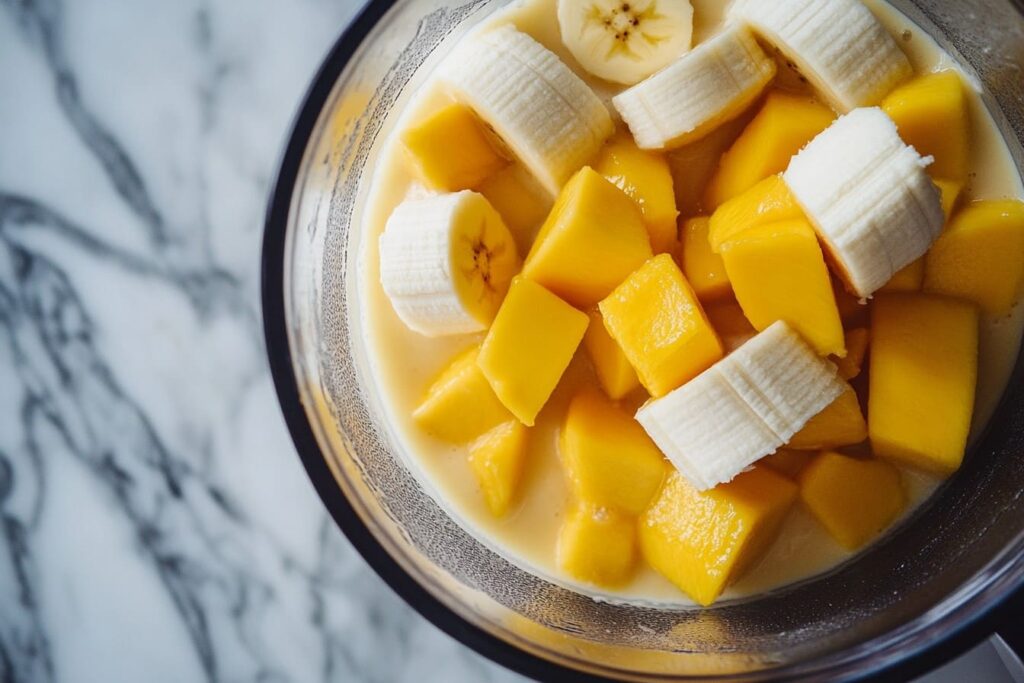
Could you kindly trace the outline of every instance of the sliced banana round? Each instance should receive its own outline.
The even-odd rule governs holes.
[[[558,0],[558,19],[563,43],[584,69],[601,79],[631,86],[654,73],[690,49],[693,31],[693,8],[688,0]]]
[[[381,283],[399,317],[410,329],[429,337],[469,333],[485,330],[493,319],[507,291],[512,278],[520,269],[521,263],[512,236],[499,215],[484,197],[471,190],[403,202],[392,213],[379,240]]]

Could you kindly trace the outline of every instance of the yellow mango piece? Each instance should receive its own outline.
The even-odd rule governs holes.
[[[800,219],[767,224],[745,230],[722,244],[720,250],[735,295],[746,316],[757,330],[764,330],[776,321],[785,321],[822,355],[845,356],[845,340],[828,270],[814,230],[806,220]]]
[[[641,382],[653,398],[660,397],[691,379],[723,357],[722,345],[711,326],[695,294],[670,255],[663,254],[653,258],[632,274],[604,300],[599,305],[607,330],[620,346],[639,376]]]
[[[964,181],[968,174],[970,142],[970,122],[964,86],[958,73],[952,69],[922,76],[894,90],[883,100],[881,107],[896,123],[901,138],[923,155],[933,155],[936,161],[927,169],[932,176]]]
[[[621,190],[589,167],[584,167],[564,187],[547,219],[541,228],[525,262],[523,275],[547,288],[573,305],[583,308],[591,306],[603,298],[653,254],[642,215],[633,200]]]
[[[621,399],[640,386],[639,378],[618,344],[610,335],[605,327],[600,312],[595,310],[590,313],[590,323],[585,334],[583,341],[602,388],[609,397],[616,400]]]
[[[497,518],[506,514],[515,495],[520,481],[526,455],[528,428],[516,420],[510,420],[486,433],[471,444],[468,458],[469,464],[481,489],[490,512]]]
[[[709,238],[709,217],[697,217],[684,222],[682,226],[682,262],[684,274],[701,301],[716,300],[732,292],[722,257],[711,249]]]
[[[478,186],[477,191],[485,197],[497,211],[509,229],[515,240],[518,252],[522,254],[528,253],[536,235],[552,206],[552,201],[546,192],[523,166],[516,164],[507,167],[490,176]]]
[[[500,152],[496,142],[483,123],[469,107],[461,104],[450,104],[437,111],[403,133],[401,139],[408,157],[416,173],[424,184],[433,189],[451,192],[474,188],[488,177],[509,163],[507,158]]]
[[[872,336],[869,372],[868,427],[874,454],[944,475],[953,473],[962,462],[974,406],[978,356],[978,310],[968,302],[934,295],[889,294],[876,296],[872,308]]]
[[[898,517],[907,502],[899,470],[887,462],[876,459],[858,459],[826,451],[804,468],[799,477],[800,496],[803,503],[840,545],[849,550],[856,550],[878,535]]]
[[[768,467],[774,471],[785,476],[790,479],[797,477],[804,467],[809,463],[813,456],[813,454],[807,451],[783,449],[779,449],[776,453],[766,456],[758,461],[758,465],[763,465]]]
[[[1007,313],[1017,300],[1024,277],[1024,201],[981,201],[970,204],[957,214],[926,256],[924,290],[967,299],[978,304],[985,313],[991,315],[1002,315]]]
[[[820,413],[807,422],[805,426],[791,438],[786,448],[800,450],[820,450],[862,443],[868,436],[867,428],[856,393],[849,386],[837,399]]]
[[[512,416],[495,394],[477,364],[479,347],[473,347],[458,356],[432,383],[423,401],[413,412],[413,417],[418,426],[432,436],[448,441],[459,443],[468,442],[504,422],[510,420]]]
[[[628,514],[637,515],[645,509],[661,485],[670,468],[660,451],[638,422],[595,391],[584,388],[571,401],[560,436],[559,452],[571,488],[577,499],[602,507],[614,508]]]
[[[699,604],[706,606],[712,604],[727,586],[736,580],[765,552],[775,539],[785,517],[798,494],[797,485],[767,468],[755,468],[736,477],[733,481],[704,492],[696,491],[678,471],[670,475],[656,500],[638,522],[641,554],[652,568],[662,574]]]
[[[836,364],[840,377],[846,380],[854,379],[860,374],[869,343],[870,333],[868,329],[863,327],[850,329],[846,333],[846,343],[847,355],[843,358],[833,357],[829,359]]]
[[[706,190],[704,206],[712,210],[728,200],[746,191],[763,179],[786,170],[792,156],[834,121],[835,115],[831,109],[812,99],[774,91],[769,94],[761,108],[729,150],[722,156],[721,161]]]
[[[556,549],[556,560],[559,567],[575,579],[600,586],[612,587],[624,584],[633,574],[637,558],[636,543],[636,526],[633,518],[611,510],[580,502],[573,506],[559,532]]]
[[[961,196],[964,186],[964,182],[962,181],[943,179],[934,179],[933,181],[940,191],[940,201],[947,224],[952,217]]]
[[[734,350],[758,333],[746,317],[739,305],[734,301],[726,301],[711,304],[705,309],[709,322],[722,341],[724,347],[730,351]]]
[[[628,131],[623,131],[612,137],[600,152],[593,165],[594,170],[619,188],[635,201],[642,213],[654,254],[674,251],[677,241],[677,212],[671,171],[665,157],[657,152],[639,149]]]
[[[477,363],[501,402],[525,425],[533,426],[536,416],[547,401],[570,362],[585,333],[589,318],[535,282],[516,276],[481,347]]]
[[[719,253],[722,245],[744,231],[765,224],[794,219],[804,219],[804,214],[780,175],[773,175],[761,181],[745,192],[725,202],[711,214],[709,229],[709,240],[714,251]]]
[[[879,291],[884,292],[913,292],[920,291],[923,285],[925,273],[925,257],[921,257],[912,262],[896,273]],[[940,190],[942,207],[947,223],[950,219],[957,204],[963,188],[963,182],[938,179],[933,182]]]

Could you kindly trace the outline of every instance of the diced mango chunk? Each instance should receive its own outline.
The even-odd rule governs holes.
[[[970,204],[957,214],[926,256],[924,291],[965,298],[978,304],[987,315],[1005,315],[1017,300],[1024,277],[1024,201],[981,201]]]
[[[733,481],[700,493],[677,472],[670,475],[656,500],[640,519],[638,523],[641,553],[650,565],[701,605],[711,605],[728,585],[738,579],[774,541],[786,515],[797,496],[797,485],[767,468],[756,468],[738,476]]]
[[[763,465],[768,467],[774,471],[787,477],[793,480],[811,460],[814,456],[811,452],[799,450],[780,449],[775,453],[767,456],[758,461],[758,466]]]
[[[692,289],[670,255],[662,254],[650,260],[632,274],[604,300],[599,305],[607,330],[620,346],[651,396],[657,398],[673,390],[712,365],[723,356],[723,349]]]
[[[745,192],[724,203],[715,210],[710,219],[709,232],[709,240],[714,251],[720,253],[721,246],[745,230],[769,223],[805,218],[803,212],[780,175],[774,175],[758,183]]]
[[[906,499],[899,470],[888,462],[876,459],[858,459],[826,451],[804,468],[799,477],[800,496],[804,504],[839,544],[849,550],[857,549],[879,534],[897,518],[905,506]]]
[[[879,291],[884,292],[914,292],[922,290],[925,274],[925,257],[920,257],[906,266],[895,274]],[[942,207],[947,223],[951,219],[963,188],[963,182],[937,179],[933,181],[940,191]]]
[[[697,217],[684,222],[682,226],[682,262],[684,274],[701,301],[716,300],[732,292],[722,257],[711,249],[709,238],[710,219],[706,217]]]
[[[873,305],[868,420],[870,440],[875,454],[944,475],[954,472],[961,464],[973,413],[978,363],[978,313],[976,307],[967,302],[933,295],[888,294],[876,297]]]
[[[961,196],[964,186],[964,182],[962,181],[943,179],[940,178],[933,181],[940,191],[940,199],[943,212],[947,223],[952,217]]]
[[[583,337],[589,322],[587,315],[575,309],[535,282],[516,276],[481,347],[477,363],[499,399],[522,423],[532,426],[537,415],[545,404],[570,362]]]
[[[933,155],[935,160],[928,170],[932,176],[964,181],[968,171],[970,145],[969,141],[970,123],[964,87],[959,74],[951,69],[920,77],[893,91],[882,102],[882,108],[896,123],[901,138],[923,155]]]
[[[677,212],[671,171],[664,155],[654,151],[639,149],[628,131],[623,131],[612,137],[601,151],[594,163],[594,170],[619,188],[635,201],[642,213],[654,254],[674,251],[677,241]]]
[[[495,394],[477,364],[479,347],[473,347],[460,355],[433,381],[423,401],[413,412],[413,418],[425,432],[443,440],[461,443],[470,441],[500,424],[513,418]]]
[[[584,167],[565,186],[541,229],[525,262],[523,274],[572,304],[584,308],[591,306],[603,298],[652,255],[649,238],[640,210],[629,196],[589,167]]]
[[[834,354],[840,356],[846,355],[843,329],[836,303],[828,270],[814,230],[806,220],[798,219],[763,225],[743,231],[721,245],[720,251],[737,300],[749,320],[757,330],[764,330],[778,320],[785,321],[822,355]]]
[[[763,105],[729,150],[723,155],[720,163],[706,190],[705,208],[712,210],[728,200],[744,192],[766,177],[786,170],[792,156],[817,135],[827,128],[836,117],[831,109],[810,98],[774,91],[768,95]]]
[[[532,177],[526,168],[518,164],[513,164],[490,176],[478,186],[477,191],[487,199],[503,219],[516,242],[517,249],[520,254],[527,254],[532,246],[535,237],[552,206],[552,201],[546,190]]]
[[[748,340],[757,334],[757,332],[746,317],[738,303],[734,301],[715,302],[704,309],[710,323],[720,338],[725,349],[732,351],[738,348]]]
[[[840,377],[846,380],[852,380],[860,374],[869,343],[870,337],[869,328],[859,327],[851,329],[846,332],[846,343],[847,355],[843,358],[834,357],[830,359],[837,365]]]
[[[600,586],[613,587],[625,583],[632,575],[637,560],[636,541],[636,527],[634,518],[606,508],[598,507],[579,501],[571,509],[559,532],[556,551],[556,560],[559,567],[575,579]]]
[[[670,467],[655,444],[636,420],[593,390],[584,389],[575,396],[570,404],[560,437],[559,452],[575,497],[599,507],[613,508],[635,516],[645,509],[661,485]]]
[[[470,466],[482,491],[489,510],[496,518],[506,514],[515,495],[520,481],[526,455],[528,429],[517,420],[510,420],[486,433],[471,444],[468,458]]]
[[[403,133],[402,142],[416,172],[424,184],[433,189],[451,192],[475,188],[487,178],[509,163],[507,158],[501,153],[495,139],[489,134],[485,125],[470,108],[461,104],[450,104],[437,111]]]
[[[617,342],[612,338],[605,327],[603,319],[599,311],[595,310],[590,313],[590,322],[583,341],[602,388],[609,397],[616,400],[624,397],[640,386],[639,378]]]
[[[801,450],[818,450],[856,444],[864,441],[868,437],[867,427],[854,389],[848,387],[837,399],[820,413],[807,422],[803,428],[792,437],[786,447]]]

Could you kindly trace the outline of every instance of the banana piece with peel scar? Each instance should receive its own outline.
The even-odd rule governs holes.
[[[841,114],[858,107],[876,104],[899,83],[912,75],[912,65],[892,37],[867,7],[858,0],[737,0],[731,10],[731,17],[749,24],[768,42],[780,50]]]
[[[776,63],[765,54],[748,28],[735,24],[728,26],[718,35],[703,43],[651,77],[613,97],[613,103],[630,129],[639,147],[647,149],[675,148],[701,138],[720,125],[736,117],[754,101],[776,73]]]
[[[513,238],[499,215],[484,197],[471,190],[403,202],[392,213],[379,240],[381,283],[399,318],[411,329],[425,336],[434,337],[483,331],[490,325],[521,263]]]
[[[785,323],[780,321],[770,326],[693,380],[663,397],[649,401],[637,411],[636,418],[670,461],[697,490],[706,490],[731,480],[759,459],[774,452],[786,443],[813,417],[830,405],[846,389],[833,364],[819,357],[809,345]]]
[[[860,297],[869,297],[890,280],[894,274],[924,254],[939,236],[945,222],[940,193],[925,171],[933,158],[920,156],[916,150],[903,142],[893,121],[880,108],[861,108],[841,117],[792,158],[783,178],[795,198],[810,219],[848,286]]]
[[[439,67],[439,78],[457,98],[472,108],[498,135],[508,147],[536,177],[553,197],[574,173],[592,158],[615,129],[609,110],[597,95],[555,55],[531,37],[510,26],[503,26],[469,38],[458,45]]]

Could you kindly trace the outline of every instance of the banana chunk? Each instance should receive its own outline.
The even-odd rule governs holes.
[[[842,272],[845,281],[859,297],[869,297],[900,270],[924,254],[938,237],[945,221],[940,193],[925,171],[932,157],[923,157],[902,141],[892,120],[879,108],[861,108],[843,116],[813,140],[792,159],[782,178],[811,221]]]
[[[379,240],[381,283],[398,316],[410,329],[429,337],[478,332],[486,329],[494,317],[521,263],[512,237],[501,218],[485,198],[471,190],[403,202],[392,213]]]
[[[614,97],[612,102],[629,127],[639,147],[647,149],[675,148],[702,137],[720,125],[736,117],[754,101],[776,72],[776,65],[759,46],[752,33],[746,27],[734,24],[652,76]]]
[[[780,321],[770,326],[693,380],[663,397],[649,401],[636,413],[636,418],[670,461],[696,489],[705,490],[729,481],[759,459],[774,452],[786,443],[813,417],[830,405],[846,388],[832,364],[818,356],[806,342],[785,323]]]
[[[491,126],[509,148],[537,178],[553,197],[565,182],[594,155],[615,129],[609,110],[596,94],[553,53],[529,36],[510,26],[504,26],[464,40],[439,67],[439,76],[457,98],[472,107],[481,118]]]
[[[912,75],[912,68],[907,57],[869,9],[858,0],[737,0],[730,13],[733,17],[750,24],[767,41],[779,49],[839,112],[844,113],[858,107],[876,104],[900,82]]]

